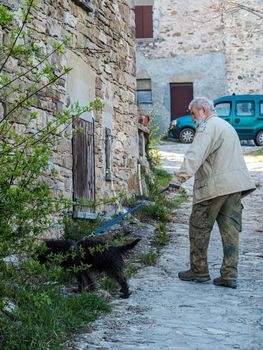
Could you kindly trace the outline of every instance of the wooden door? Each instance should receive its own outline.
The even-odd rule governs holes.
[[[171,107],[171,120],[177,119],[176,118],[184,115],[189,114],[188,107],[189,104],[193,98],[193,83],[171,83],[170,85]]]
[[[76,132],[73,137],[73,199],[76,204],[73,211],[73,217],[78,218],[94,218],[94,214],[90,204],[95,201],[95,161],[94,138],[94,123],[79,119],[74,122],[74,130],[82,130]]]

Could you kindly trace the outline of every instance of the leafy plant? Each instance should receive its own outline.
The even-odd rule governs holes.
[[[119,233],[120,234],[117,234],[114,238],[113,242],[117,245],[122,245],[126,243],[127,243],[127,236],[123,234]]]
[[[17,289],[15,297],[15,303],[19,304],[19,307],[14,307],[10,300],[5,303],[5,308],[13,308],[12,313],[14,319],[7,318],[4,322],[0,320],[0,345],[1,349],[10,350],[16,349],[23,350],[45,350],[49,349],[56,350],[61,349],[63,345],[71,338],[73,333],[77,333],[85,330],[88,322],[94,321],[101,312],[110,312],[110,307],[99,295],[84,292],[77,297],[73,296],[63,296],[59,290],[49,285],[34,290],[31,286],[26,285]]]
[[[149,147],[148,158],[150,165],[151,168],[153,169],[161,166],[161,162],[160,155],[158,148],[158,145],[161,139],[165,136],[167,132],[161,133],[160,132],[160,126],[158,122],[156,121],[157,119],[157,114],[152,111],[147,113],[147,114],[149,118],[149,122],[148,127],[150,131],[149,136]]]
[[[158,257],[156,253],[152,252],[148,252],[148,253],[143,254],[141,258],[142,263],[148,266],[152,266],[156,264]]]
[[[0,53],[0,216],[0,335],[0,347],[4,349],[57,349],[68,331],[75,329],[75,316],[68,313],[78,301],[60,296],[59,292],[55,287],[49,292],[45,287],[48,280],[45,275],[59,274],[59,270],[44,270],[28,257],[34,249],[40,234],[58,223],[72,203],[61,196],[55,197],[50,191],[50,179],[56,179],[57,173],[51,162],[55,149],[65,139],[70,139],[72,132],[71,123],[84,112],[101,109],[101,100],[95,100],[85,107],[75,103],[62,111],[58,109],[53,112],[46,112],[45,117],[38,115],[39,104],[45,95],[54,93],[71,69],[65,66],[59,67],[51,63],[62,54],[65,46],[69,44],[69,38],[62,38],[60,42],[54,42],[49,47],[43,46],[36,39],[36,33],[31,23],[31,13],[37,10],[33,0],[26,0],[15,16],[6,5],[0,5],[0,30],[1,34]],[[82,320],[85,306],[85,296],[81,296],[78,302],[84,301],[79,311]]]
[[[160,222],[158,222],[156,228],[156,230],[154,238],[154,244],[158,247],[164,246],[169,242],[170,238],[166,231],[166,223]]]
[[[162,205],[170,209],[175,209],[180,207],[182,203],[184,203],[188,198],[188,196],[186,190],[182,187],[181,187],[178,192],[179,194],[180,195],[173,199],[166,199],[164,196],[162,199]]]
[[[124,271],[124,275],[128,278],[130,278],[136,274],[138,270],[138,268],[137,267],[133,265],[130,265],[126,267]]]
[[[111,278],[107,276],[105,276],[101,279],[100,283],[102,288],[107,291],[112,295],[116,295],[118,290],[119,286],[117,282]]]
[[[64,234],[63,236],[65,239],[80,240],[85,237],[90,235],[101,225],[101,221],[100,217],[97,217],[97,218],[93,220],[81,219],[74,219],[69,215],[65,215],[63,219],[64,230]]]
[[[150,196],[154,195],[162,189],[168,186],[169,183],[172,178],[172,175],[166,171],[160,168],[155,168],[155,166],[152,170],[152,176],[146,171],[145,167],[142,167],[142,175],[144,178],[148,188]]]
[[[124,206],[128,206],[129,208],[134,207],[137,203],[138,199],[137,196],[133,195],[129,197],[126,196],[122,201],[122,205]]]
[[[5,35],[5,40],[2,44],[4,54],[1,58],[0,71],[0,101],[3,107],[0,119],[0,165],[1,169],[0,180],[1,195],[0,214],[0,226],[2,234],[0,244],[0,258],[14,253],[18,253],[20,248],[24,250],[25,246],[30,249],[34,237],[51,225],[53,220],[52,216],[53,212],[60,213],[71,204],[62,197],[54,198],[50,192],[47,176],[56,176],[56,172],[49,164],[55,147],[61,143],[63,137],[68,137],[67,130],[71,125],[73,120],[85,112],[98,107],[99,101],[92,102],[89,106],[81,107],[77,103],[62,112],[54,112],[45,123],[38,115],[36,109],[39,93],[47,90],[53,86],[69,72],[71,68],[63,67],[60,72],[57,67],[48,64],[49,57],[61,53],[64,45],[69,41],[66,37],[61,44],[54,43],[51,52],[47,54],[34,40],[32,29],[25,27],[30,21],[30,11],[34,6],[32,0],[28,0],[21,9],[22,26],[17,25],[13,15],[5,7],[1,5],[0,18],[0,24]],[[17,64],[16,72],[9,72],[8,64],[11,59]]]
[[[144,210],[144,215],[151,218],[164,223],[169,222],[170,218],[170,214],[168,208],[163,206],[158,202],[154,202],[154,203],[147,206]]]

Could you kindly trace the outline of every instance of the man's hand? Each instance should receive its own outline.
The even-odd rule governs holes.
[[[169,192],[173,192],[177,191],[180,187],[180,183],[174,180],[171,180],[168,186],[168,188]]]

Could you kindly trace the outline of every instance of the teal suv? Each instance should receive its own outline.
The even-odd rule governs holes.
[[[263,95],[233,95],[222,97],[214,101],[215,108],[218,116],[227,121],[235,128],[240,139],[241,140],[253,140],[257,146],[263,146]],[[174,138],[178,139],[183,143],[191,143],[193,140],[195,132],[195,126],[190,115],[185,115],[172,121],[169,129],[168,136]]]

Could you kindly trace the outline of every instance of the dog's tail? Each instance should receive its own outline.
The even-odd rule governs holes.
[[[123,253],[128,250],[133,249],[141,239],[139,238],[137,239],[136,239],[133,241],[124,245],[120,246],[117,247],[120,252]]]

